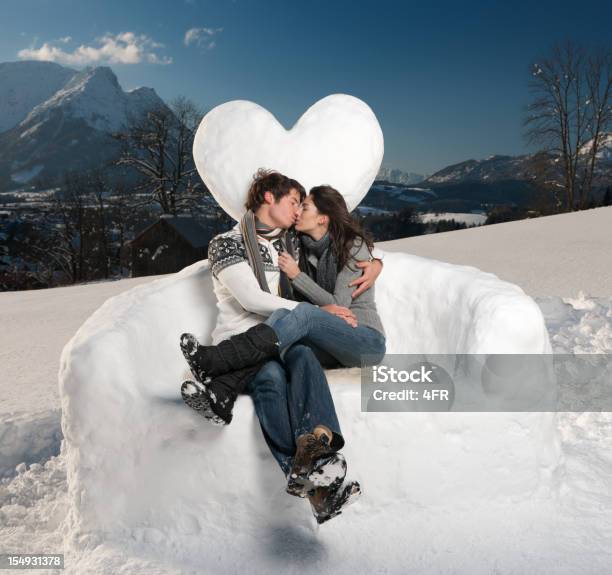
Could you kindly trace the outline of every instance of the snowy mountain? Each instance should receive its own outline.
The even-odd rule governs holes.
[[[482,160],[476,160],[472,159],[449,166],[435,173],[421,183],[429,185],[443,185],[462,184],[470,182],[488,183],[506,181],[530,181],[533,176],[532,162],[535,156],[530,154],[516,156],[500,155],[492,155]],[[612,167],[612,133],[605,133],[601,135],[597,157],[601,161],[597,175],[610,178]],[[592,141],[588,141],[581,148],[581,153],[586,153],[591,149]],[[559,160],[551,155],[549,160],[553,166]]]
[[[110,133],[118,130],[127,123],[129,117],[138,115],[145,110],[163,104],[153,89],[142,88],[129,92],[123,92],[115,75],[109,67],[97,67],[87,69],[74,75],[69,81],[50,98],[34,108],[20,125],[21,137],[35,133],[44,122],[52,118],[56,111],[61,109],[63,114],[72,119],[83,119],[88,126],[97,130]]]
[[[612,162],[612,133],[602,133],[600,136],[598,150],[596,154],[597,158],[607,164]],[[583,153],[587,153],[590,151],[595,138],[592,138],[582,146],[581,151]]]
[[[21,122],[32,110],[36,106],[46,101],[65,85],[77,73],[74,69],[67,68],[51,62],[25,61],[0,63],[0,132],[7,131]]]
[[[503,180],[515,180],[530,179],[528,167],[531,155],[512,156],[498,155],[492,155],[483,160],[476,160],[472,159],[449,166],[435,173],[426,179],[424,183],[429,185],[442,184],[453,184],[469,182],[491,182]]]
[[[38,177],[43,179],[56,176],[68,170],[79,170],[98,166],[102,167],[117,154],[118,145],[109,135],[126,125],[130,118],[136,118],[148,110],[165,105],[152,88],[141,88],[128,92],[123,91],[111,69],[107,67],[96,67],[77,72],[67,69],[65,82],[43,101],[35,105],[19,123],[0,135],[0,188],[9,188],[28,183]]]
[[[401,170],[387,167],[381,167],[377,175],[376,180],[386,181],[387,182],[406,185],[410,185],[418,183],[424,180],[427,176],[410,172],[405,172]]]

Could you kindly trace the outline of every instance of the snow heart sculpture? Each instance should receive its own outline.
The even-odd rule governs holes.
[[[239,396],[231,426],[220,429],[209,425],[180,401],[180,383],[189,372],[178,346],[179,335],[188,330],[207,342],[218,317],[208,261],[201,261],[170,276],[136,287],[109,300],[83,324],[63,351],[59,376],[65,454],[71,506],[66,525],[75,546],[93,549],[101,543],[121,547],[135,545],[148,556],[192,565],[199,572],[269,572],[293,560],[294,547],[308,546],[307,559],[327,557],[339,573],[366,572],[380,567],[368,563],[367,553],[355,553],[356,541],[381,549],[400,550],[413,529],[413,510],[427,506],[428,513],[451,514],[456,510],[549,494],[561,457],[554,413],[445,413],[362,413],[358,370],[328,371],[331,390],[347,444],[344,450],[351,476],[361,480],[365,494],[354,510],[325,527],[324,549],[309,531],[313,520],[305,501],[284,494],[285,479],[267,450],[250,397]],[[219,106],[204,119],[195,144],[196,159],[205,181],[228,212],[238,218],[250,176],[262,163],[301,179],[306,186],[327,182],[343,191],[352,207],[377,172],[383,139],[369,108],[351,96],[329,96],[308,110],[288,136],[268,113],[252,103],[238,102]],[[394,354],[547,354],[552,350],[542,315],[535,302],[519,287],[470,266],[460,266],[403,253],[388,253],[376,288],[377,305],[387,334],[387,352]],[[363,142],[348,154],[336,149],[345,133]],[[317,133],[336,143],[320,157]],[[499,383],[498,373],[488,378],[489,389]],[[313,161],[308,147],[299,148],[301,140],[311,142]],[[283,140],[292,153],[277,148]],[[336,164],[327,161],[327,154],[335,154]],[[300,571],[304,562],[286,570]],[[276,148],[279,158],[269,155]]]
[[[350,95],[336,94],[322,99],[308,109],[291,130],[287,130],[266,110],[253,102],[238,100],[217,106],[204,117],[195,135],[193,153],[198,172],[221,207],[237,221],[244,212],[244,200],[253,175],[260,167],[274,169],[299,181],[307,190],[316,185],[329,184],[343,193],[350,211],[355,208],[368,191],[378,172],[383,158],[384,147],[382,130],[374,113],[364,102]]]

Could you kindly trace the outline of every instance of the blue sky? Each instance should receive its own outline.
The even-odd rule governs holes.
[[[311,104],[330,93],[348,93],[363,99],[372,107],[383,127],[386,151],[383,165],[421,173],[432,173],[452,163],[497,154],[518,154],[527,152],[521,132],[523,109],[529,100],[528,84],[530,63],[547,54],[555,42],[569,38],[590,46],[611,46],[612,3],[587,0],[579,5],[563,1],[499,2],[425,2],[320,0],[308,2],[236,0],[122,0],[0,0],[0,61],[14,61],[34,57],[51,59],[76,68],[99,64],[111,65],[124,89],[150,85],[166,101],[183,94],[207,109],[231,99],[250,99],[267,108],[288,128]]]

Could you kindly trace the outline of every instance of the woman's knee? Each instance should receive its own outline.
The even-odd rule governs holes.
[[[308,302],[300,302],[292,311],[294,314],[307,317],[313,315],[320,308]]]
[[[375,339],[371,341],[370,348],[366,354],[362,358],[362,362],[364,366],[371,366],[379,364],[384,358],[386,354],[386,339],[381,335],[380,337]]]
[[[286,377],[286,373],[283,366],[278,361],[269,361],[263,365],[249,384],[248,389],[254,395],[258,389],[271,389],[276,388],[281,389],[285,386],[287,381]]]
[[[380,344],[374,347],[368,354],[364,356],[364,360],[361,364],[366,367],[377,365],[381,363],[384,358],[386,354],[386,345],[384,339]]]
[[[282,364],[277,361],[267,361],[262,367],[258,373],[256,378],[260,381],[263,381],[275,383],[286,383],[286,373]]]

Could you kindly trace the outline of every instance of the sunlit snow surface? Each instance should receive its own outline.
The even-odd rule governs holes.
[[[162,573],[233,572],[240,568],[262,573],[274,569],[290,572],[369,572],[373,571],[435,573],[447,572],[466,573],[600,573],[608,571],[612,550],[611,488],[612,462],[609,446],[612,433],[612,417],[606,413],[560,413],[558,419],[565,465],[563,473],[556,478],[558,488],[551,498],[527,498],[522,501],[461,505],[440,509],[415,506],[408,514],[394,515],[392,501],[383,509],[375,510],[367,507],[366,496],[344,515],[319,528],[306,521],[282,528],[266,527],[268,544],[252,550],[248,545],[249,533],[236,524],[236,540],[218,542],[218,553],[208,557],[193,557],[193,565],[178,564],[171,556],[154,558],[152,547],[163,534],[141,529],[132,533],[127,550],[92,541],[77,552],[71,550],[60,524],[69,510],[64,459],[60,456],[26,466],[18,466],[16,476],[2,481],[0,488],[0,547],[1,551],[66,552],[66,573]],[[535,298],[545,317],[554,353],[612,353],[612,298],[592,298],[578,293],[574,298],[564,300],[557,297]],[[354,554],[340,556],[337,551],[354,517],[368,518],[366,531],[350,536]],[[371,547],[370,541],[371,530],[404,534],[402,547]],[[26,430],[22,437],[24,453],[37,450],[38,424],[34,423],[30,438]],[[410,456],[390,462],[380,475],[393,473],[399,464],[410,467]],[[19,393],[6,382],[4,393]],[[181,541],[172,543],[179,550]]]

